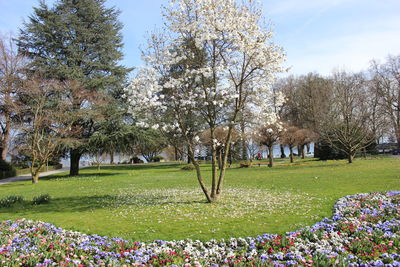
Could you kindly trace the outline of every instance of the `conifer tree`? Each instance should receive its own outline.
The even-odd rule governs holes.
[[[70,109],[75,112],[81,112],[84,116],[73,124],[75,128],[80,130],[76,138],[81,140],[81,145],[70,148],[71,166],[70,175],[79,175],[79,161],[82,154],[87,151],[86,142],[94,132],[96,123],[99,119],[102,111],[98,110],[118,94],[129,70],[118,62],[124,57],[121,50],[123,45],[121,31],[122,25],[118,20],[119,11],[114,8],[105,7],[105,0],[59,0],[51,8],[42,0],[19,32],[18,46],[21,51],[31,59],[30,71],[39,72],[46,78],[58,80],[62,82],[75,81],[81,84],[81,90],[69,90],[66,86],[65,96],[69,98],[71,103]],[[100,106],[99,100],[103,101]]]

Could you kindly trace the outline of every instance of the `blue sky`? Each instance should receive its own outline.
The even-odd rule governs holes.
[[[285,49],[287,56],[286,66],[291,68],[289,74],[303,74],[314,71],[327,76],[334,69],[345,69],[351,71],[359,71],[367,68],[372,58],[383,60],[389,54],[400,55],[400,0],[261,0],[266,19],[271,22],[275,30],[275,42]],[[140,52],[139,47],[145,43],[146,33],[162,25],[160,6],[168,4],[168,0],[107,0],[107,6],[115,6],[121,10],[120,20],[124,25],[123,31],[125,47],[125,57],[123,64],[130,67],[141,65]],[[10,32],[17,33],[23,21],[33,11],[32,7],[38,5],[38,0],[0,0],[0,32],[4,34]],[[46,0],[50,5],[54,0]]]

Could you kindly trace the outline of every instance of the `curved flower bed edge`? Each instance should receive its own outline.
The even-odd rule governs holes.
[[[171,266],[363,266],[400,266],[400,191],[359,194],[344,197],[338,200],[334,206],[334,212],[332,218],[326,218],[312,226],[282,235],[272,234],[264,234],[256,237],[234,238],[227,240],[211,240],[207,242],[189,240],[169,241],[157,240],[151,243],[135,242],[122,239],[83,234],[78,232],[64,230],[48,223],[26,220],[6,221],[0,222],[0,266],[7,266]]]

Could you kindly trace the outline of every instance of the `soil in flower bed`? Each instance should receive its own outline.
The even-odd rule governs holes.
[[[0,225],[0,262],[2,266],[53,266],[168,266],[310,266],[400,266],[400,191],[351,195],[340,199],[334,206],[334,215],[330,218],[326,218],[312,226],[282,235],[272,234],[265,234],[254,237],[213,240],[205,242],[190,240],[168,241],[157,240],[149,243],[139,242],[69,231],[58,228],[51,224],[26,220],[3,221]]]

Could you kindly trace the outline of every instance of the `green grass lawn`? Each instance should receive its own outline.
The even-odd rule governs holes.
[[[9,184],[0,186],[0,198],[9,195],[23,195],[27,201],[40,194],[49,194],[54,199],[48,204],[33,206],[28,202],[8,208],[0,208],[0,220],[23,218],[50,222],[60,227],[90,233],[127,238],[143,241],[158,239],[170,240],[175,239],[202,239],[253,236],[264,233],[281,233],[294,230],[306,225],[310,225],[331,214],[334,203],[341,197],[351,194],[377,191],[400,190],[400,158],[376,158],[372,159],[357,160],[352,164],[348,164],[344,161],[330,161],[324,162],[305,160],[294,166],[281,161],[279,166],[274,167],[232,168],[227,170],[225,188],[221,202],[214,204],[207,204],[198,186],[194,171],[182,171],[179,164],[165,164],[104,167],[99,171],[95,168],[81,170],[81,176],[71,178],[63,174],[42,178],[37,185],[33,185],[28,181]],[[209,173],[210,165],[203,165],[204,173]]]

